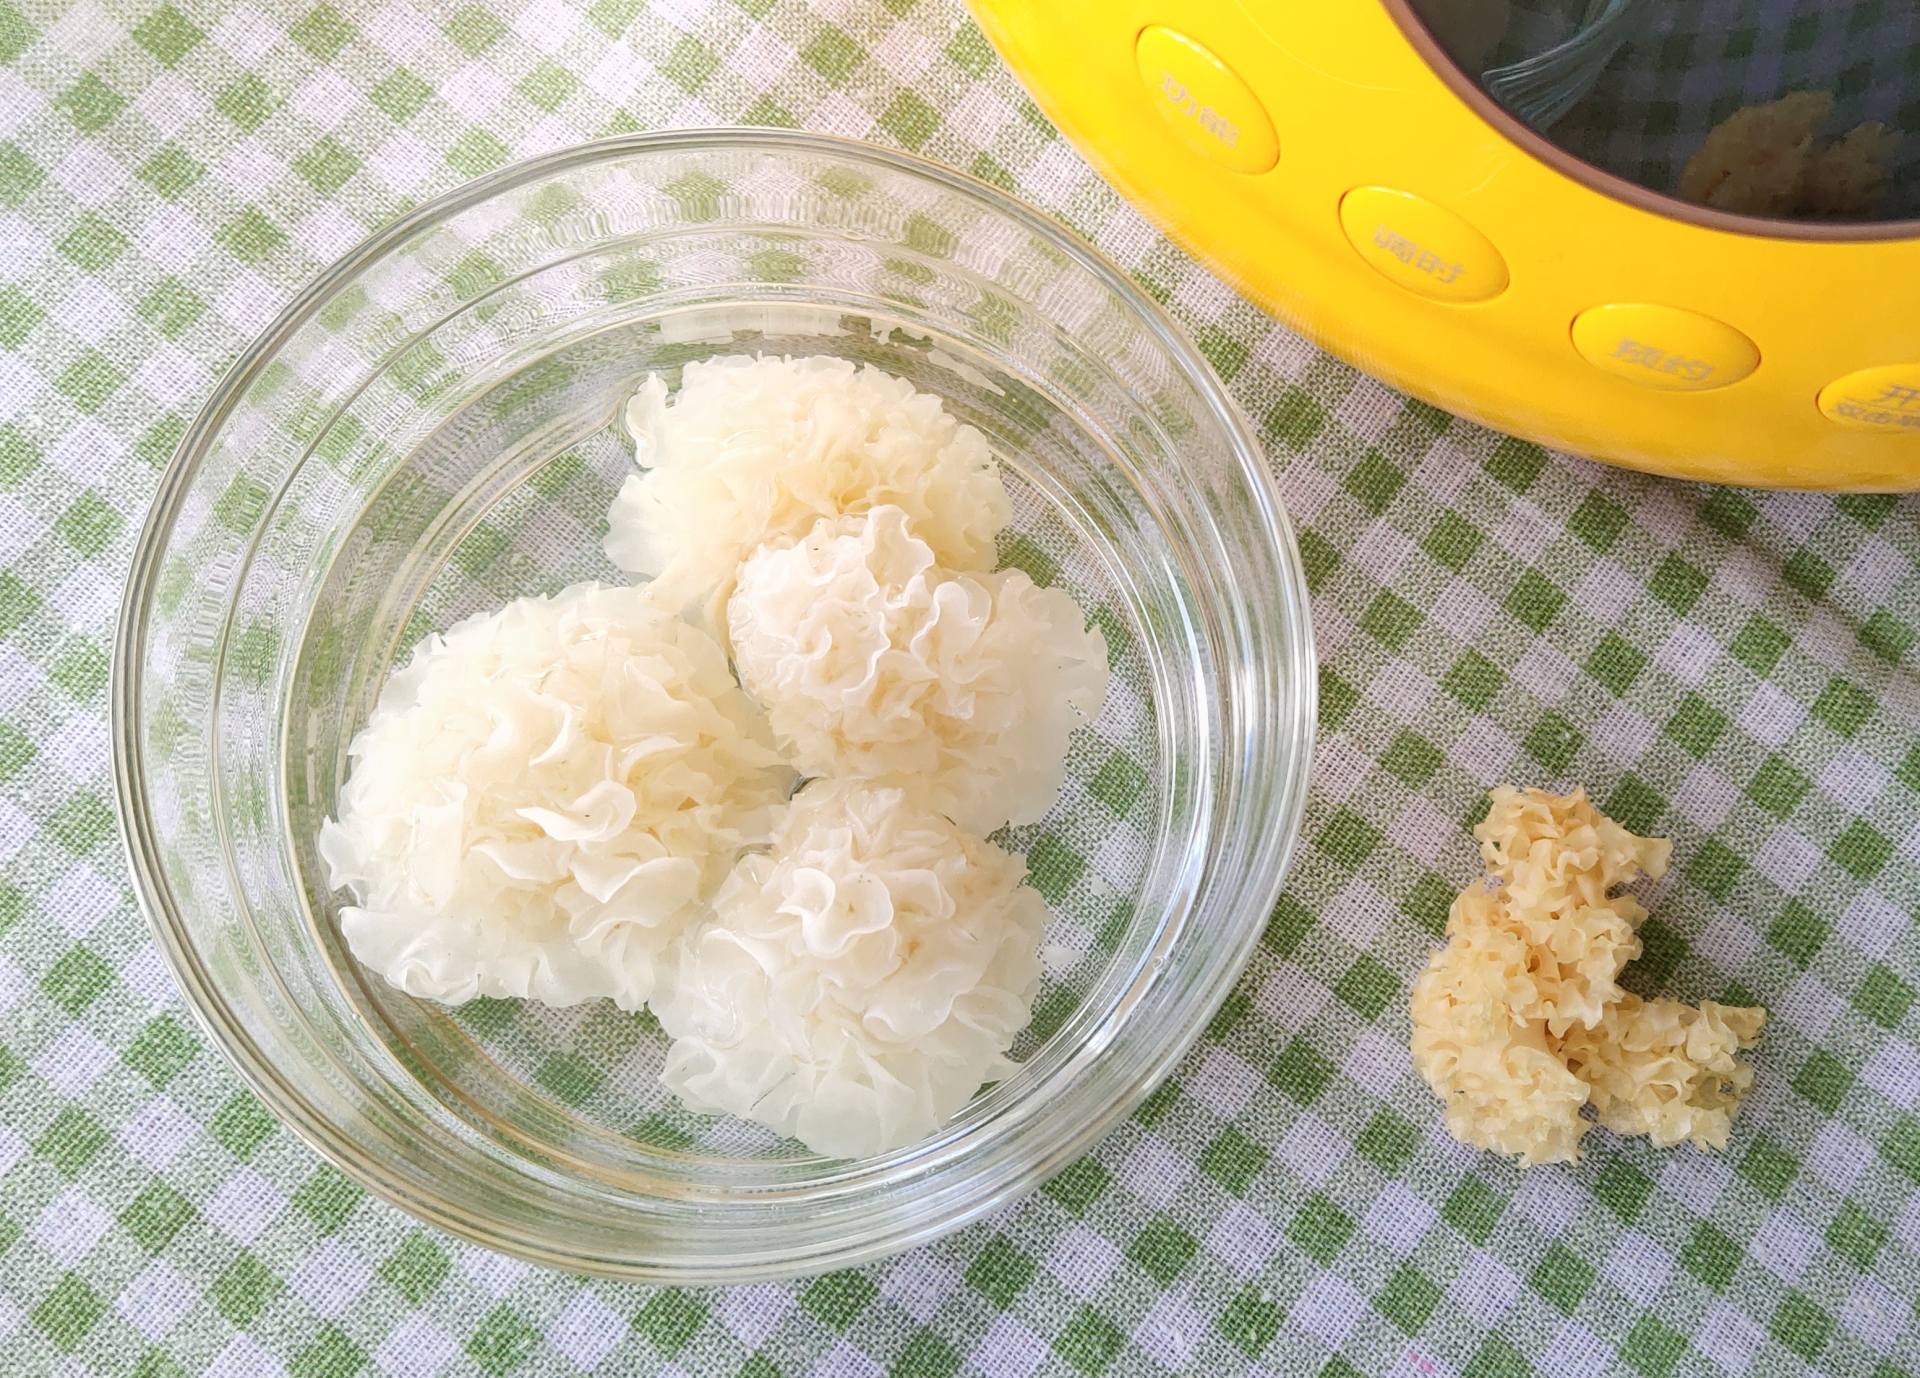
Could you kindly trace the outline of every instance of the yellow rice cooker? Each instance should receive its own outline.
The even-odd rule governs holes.
[[[1793,26],[1884,13],[1875,0],[1762,0],[1750,34],[1681,32],[1687,15],[1716,8],[1629,0],[1320,0],[972,0],[985,30],[1051,118],[1116,185],[1191,250],[1317,343],[1406,392],[1504,431],[1653,472],[1735,484],[1831,489],[1920,488],[1920,105],[1895,77],[1920,71],[1920,19],[1892,35],[1854,34],[1831,74],[1795,61]]]

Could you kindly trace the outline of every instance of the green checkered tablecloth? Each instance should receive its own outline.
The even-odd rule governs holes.
[[[1304,345],[1164,242],[1057,138],[952,0],[503,0],[493,8],[331,4],[0,3],[0,1375],[684,1374],[689,1375],[1211,1374],[1448,1375],[1920,1374],[1920,650],[1920,501],[1775,495],[1681,486],[1555,456],[1411,403]],[[1191,328],[1261,430],[1301,532],[1324,668],[1316,793],[1290,886],[1243,981],[1172,1081],[1095,1151],[1026,1201],[923,1251],[809,1282],[714,1292],[658,1291],[554,1275],[461,1244],[366,1196],[270,1120],[193,1030],[130,898],[110,814],[104,702],[109,628],[136,527],[170,449],[223,366],[317,268],[407,206],[507,160],[617,129],[731,121],[803,125],[907,146],[1003,185],[1057,214],[1124,264]],[[1451,1143],[1406,1057],[1404,995],[1473,861],[1466,829],[1487,784],[1585,782],[1619,819],[1676,838],[1676,874],[1654,894],[1640,988],[1769,1005],[1756,1088],[1725,1157],[1594,1137],[1582,1166],[1521,1173]]]

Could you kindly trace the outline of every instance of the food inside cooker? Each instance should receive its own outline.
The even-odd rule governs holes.
[[[1636,0],[1390,0],[1390,9],[1409,8],[1444,53],[1456,79],[1486,111],[1519,119],[1547,143],[1549,160],[1577,179],[1596,168],[1653,193],[1736,215],[1866,225],[1920,217],[1920,32],[1909,7],[1888,7],[1879,0],[1782,0],[1717,6]]]
[[[1878,121],[1863,122],[1832,140],[1820,137],[1833,112],[1833,96],[1823,91],[1798,91],[1771,102],[1741,108],[1714,128],[1681,172],[1678,190],[1684,198],[1729,211],[1770,216],[1856,217],[1877,212],[1886,197],[1889,165],[1901,142],[1897,133]]]
[[[662,1079],[691,1109],[744,1116],[834,1157],[878,1154],[929,1135],[1010,1065],[1006,1053],[1031,1016],[1046,910],[1020,859],[984,836],[1006,821],[1035,821],[1053,806],[1073,729],[1099,713],[1107,689],[1107,647],[1069,595],[991,565],[1012,505],[986,440],[903,380],[835,358],[737,358],[688,365],[678,394],[651,376],[627,411],[639,465],[610,513],[609,556],[650,581],[630,588],[585,584],[480,614],[426,641],[387,685],[350,750],[351,770],[318,843],[333,885],[350,890],[340,929],[355,957],[405,992],[448,1003],[504,995],[563,1005],[607,997],[628,1011],[650,1006],[671,1040]]]
[[[1735,1054],[1754,1045],[1767,1016],[1764,1009],[1705,1002],[1696,1007],[1671,999],[1643,1000],[1618,984],[1624,967],[1642,951],[1637,931],[1648,911],[1618,887],[1665,874],[1672,848],[1666,840],[1637,837],[1598,811],[1581,790],[1567,796],[1503,787],[1493,790],[1488,815],[1475,831],[1488,872],[1458,895],[1447,920],[1447,941],[1414,986],[1411,1003],[1413,1065],[1444,1102],[1449,1131],[1463,1143],[1516,1157],[1522,1166],[1577,1160],[1582,1139],[1594,1122],[1619,1135],[1644,1135],[1660,1148],[1685,1143],[1721,1150],[1753,1073]]]

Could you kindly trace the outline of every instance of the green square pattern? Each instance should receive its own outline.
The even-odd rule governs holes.
[[[1065,143],[959,0],[501,0],[412,7],[387,0],[102,0],[83,6],[0,0],[0,220],[0,1050],[0,1372],[177,1378],[209,1372],[345,1378],[406,1369],[503,1378],[676,1373],[746,1378],[1276,1374],[1510,1378],[1546,1373],[1920,1376],[1920,925],[1920,499],[1692,487],[1593,465],[1408,402],[1298,339],[1148,229]],[[512,1263],[413,1219],[319,1159],[232,1075],[175,996],[126,883],[107,757],[113,606],[160,476],[216,379],[279,308],[354,241],[465,180],[569,143],[692,122],[832,130],[918,153],[1042,206],[1171,313],[1251,421],[1292,519],[1319,648],[1317,771],[1291,868],[1245,971],[1165,1082],[1028,1196],[908,1255],[766,1287],[677,1289],[594,1281]],[[1633,990],[1769,1005],[1752,1100],[1720,1157],[1591,1134],[1582,1164],[1528,1173],[1457,1145],[1405,1057],[1407,996],[1476,862],[1469,830],[1492,783],[1582,785],[1623,824],[1674,839],[1672,877],[1651,888]],[[1622,113],[1603,89],[1564,128],[1611,108],[1646,164],[1678,165],[1703,134],[1691,73],[1726,63],[1823,76],[1844,117],[1914,127],[1912,24],[1884,0],[1781,0],[1777,21],[1695,33],[1677,6],[1648,6],[1649,35],[1617,60],[1656,64],[1655,99]],[[1164,800],[1151,763],[1095,730],[1076,739],[1065,811],[1023,839],[1034,887],[1098,934],[1127,901],[1107,888],[1110,859],[1153,840]],[[632,1031],[603,1011],[525,1070],[558,1113],[593,1114],[615,1086],[592,1047]],[[460,569],[487,586],[517,577],[514,540],[490,520],[459,547]],[[195,515],[225,533],[249,531],[276,494],[237,478]],[[932,203],[901,227],[914,255],[951,261],[974,246]],[[1000,554],[1043,586],[1073,579],[1056,548],[1021,535]],[[287,647],[244,625],[229,644],[235,672],[259,680]],[[533,486],[543,501],[583,511],[584,466],[555,462]],[[479,245],[445,270],[462,292],[499,285],[503,264]],[[636,260],[600,279],[622,301],[652,292],[661,269]],[[449,362],[422,347],[394,366],[407,387],[434,386]],[[801,249],[782,244],[745,261],[759,280],[791,280]],[[690,175],[670,192],[697,215],[728,187]],[[499,1001],[462,1017],[479,1034],[513,1021]],[[548,227],[569,208],[533,194],[529,219]],[[1074,1014],[1056,997],[1034,1012],[1042,1033]],[[177,607],[194,593],[183,570],[161,592]],[[1104,613],[1117,655],[1129,628]]]

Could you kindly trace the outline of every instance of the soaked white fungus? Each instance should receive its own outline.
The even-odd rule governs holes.
[[[796,358],[732,356],[688,364],[671,400],[663,378],[651,375],[628,406],[627,419],[641,473],[628,477],[612,507],[605,551],[621,569],[654,577],[661,597],[682,606],[723,603],[739,563],[766,541],[802,538],[821,517],[863,513],[883,504],[899,507],[942,565],[953,570],[989,570],[995,561],[995,538],[1010,519],[1010,501],[983,435],[949,415],[940,399],[878,369],[827,356]]]
[[[454,1004],[480,996],[521,996],[561,1006],[604,996],[637,1011],[653,991],[656,964],[725,874],[739,847],[764,842],[793,777],[772,748],[763,718],[733,681],[722,649],[705,634],[659,609],[642,590],[581,584],[550,598],[523,598],[429,639],[391,680],[351,749],[352,771],[318,843],[334,885],[349,887],[355,901],[341,912],[341,929],[355,957],[410,994]]]
[[[713,917],[689,935],[652,1008],[672,1041],[662,1079],[692,1110],[749,1118],[831,1157],[858,1157],[897,1148],[928,1135],[1008,1066],[1004,1054],[1029,1018],[1041,971],[1037,950],[1047,914],[1042,898],[1024,883],[1024,860],[958,828],[899,789],[845,781],[816,781],[796,794],[766,853],[745,855],[715,896]]]
[[[766,545],[742,565],[727,622],[742,684],[767,708],[775,736],[803,774],[907,782],[924,802],[976,832],[1037,820],[1051,808],[1062,783],[1069,738],[1076,727],[1098,714],[1109,679],[1105,641],[1067,593],[1036,587],[1022,571],[958,574],[940,567],[930,546],[915,536],[906,513],[890,504],[861,515],[819,520],[803,539]]]
[[[661,1080],[693,1111],[739,1115],[836,1158],[878,1154],[924,1139],[1012,1066],[1006,1054],[1032,1015],[1048,908],[1026,881],[1026,863],[985,839],[997,826],[1040,820],[1057,801],[1072,732],[1100,712],[1108,685],[1107,646],[1070,595],[992,566],[1011,503],[985,439],[904,380],[836,358],[728,358],[687,365],[678,392],[649,376],[626,412],[638,466],[611,507],[605,551],[643,587],[577,586],[549,599],[522,599],[429,640],[391,681],[351,750],[351,772],[318,844],[334,884],[352,892],[339,922],[359,960],[409,994],[450,1003],[497,995],[565,1005],[607,996],[629,1011],[650,1007],[670,1040]]]

